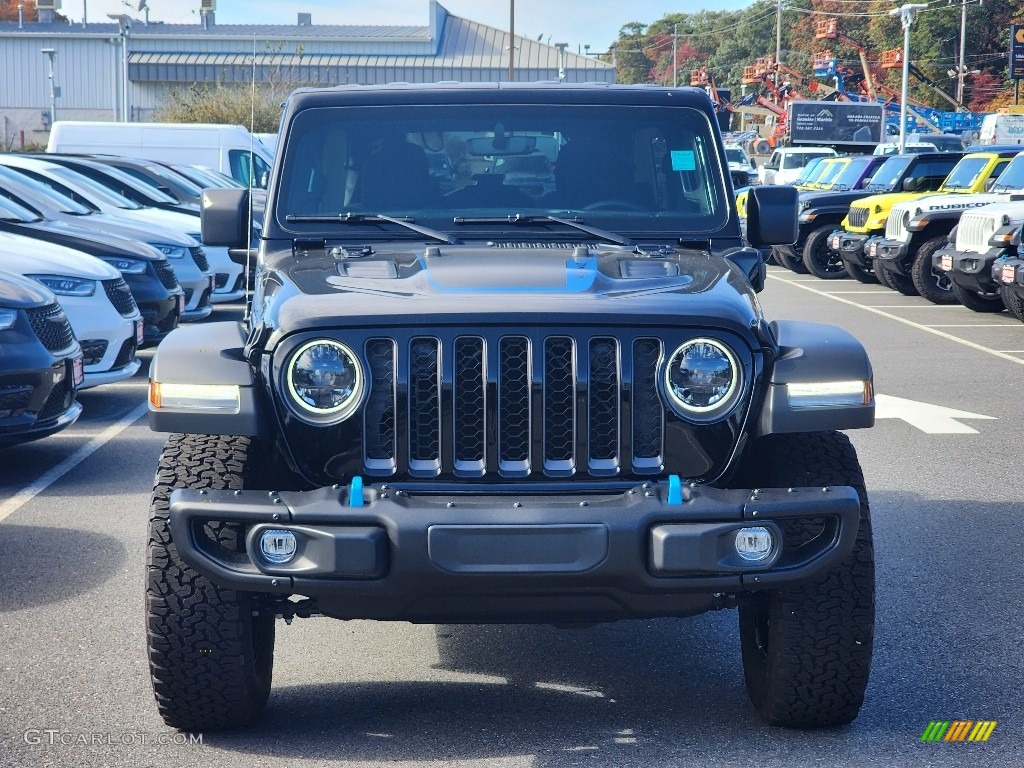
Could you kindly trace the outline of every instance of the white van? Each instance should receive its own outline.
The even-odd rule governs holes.
[[[57,121],[52,126],[46,152],[81,154],[107,154],[208,167],[231,176],[244,185],[261,186],[272,165],[272,153],[243,126],[215,124],[137,123],[89,121]],[[252,163],[248,160],[252,150]]]
[[[1018,114],[996,113],[983,116],[979,134],[978,143],[984,145],[1000,144],[998,145],[1013,144],[1024,145],[1024,114]]]

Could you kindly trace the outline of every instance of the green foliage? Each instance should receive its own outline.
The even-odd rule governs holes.
[[[240,125],[248,127],[252,124],[254,132],[276,132],[279,126],[281,111],[281,98],[272,92],[258,92],[253,100],[251,85],[240,85],[236,87],[218,83],[213,85],[203,84],[193,84],[187,87],[172,89],[166,95],[162,105],[155,113],[154,120],[160,122],[195,123],[214,123]]]

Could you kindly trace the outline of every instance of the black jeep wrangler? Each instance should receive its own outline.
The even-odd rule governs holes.
[[[868,679],[874,626],[873,553],[868,503],[858,459],[842,429],[870,427],[874,418],[872,372],[862,345],[837,327],[765,319],[755,297],[765,278],[759,248],[796,240],[796,191],[788,187],[752,187],[744,248],[714,108],[703,90],[608,85],[450,84],[302,89],[288,99],[259,247],[250,252],[246,189],[204,190],[203,238],[255,263],[255,287],[247,319],[178,329],[160,345],[151,367],[150,425],[171,434],[160,460],[151,511],[147,595],[149,657],[158,706],[167,724],[196,731],[242,725],[257,719],[270,693],[276,619],[314,616],[420,622],[565,624],[686,615],[738,607],[747,687],[756,711],[771,724],[832,727],[856,718]]]

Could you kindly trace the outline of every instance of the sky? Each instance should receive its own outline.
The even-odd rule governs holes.
[[[646,0],[632,4],[616,0],[438,0],[451,14],[504,30],[509,29],[510,7],[514,2],[516,35],[552,43],[566,42],[571,50],[581,51],[589,44],[591,53],[603,53],[616,38],[621,27],[628,22],[653,23],[671,12],[695,13],[701,10],[727,10],[747,7],[753,0],[701,0],[684,4],[678,0]],[[430,0],[217,0],[216,21],[221,24],[261,23],[270,24],[295,24],[299,12],[311,12],[313,24],[400,25],[427,26]],[[145,15],[138,12],[139,0],[62,0],[61,13],[75,22],[82,21],[84,5],[89,23],[108,22],[107,14],[127,13],[140,19]],[[171,23],[199,23],[199,0],[147,0],[150,10],[150,20]]]

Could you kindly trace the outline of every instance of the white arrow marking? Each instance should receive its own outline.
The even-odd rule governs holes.
[[[875,398],[876,404],[875,419],[900,419],[928,434],[977,434],[977,430],[960,423],[956,419],[970,419],[993,420],[998,418],[897,397],[878,394]]]

